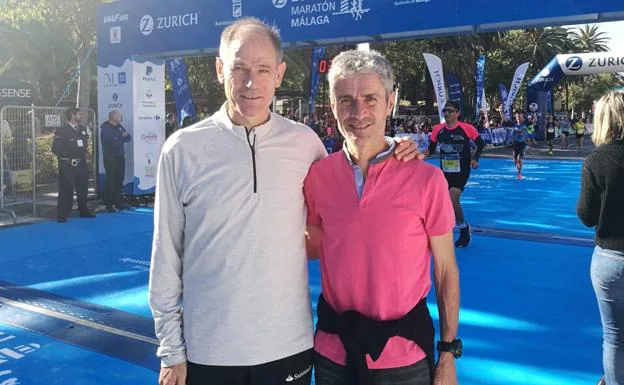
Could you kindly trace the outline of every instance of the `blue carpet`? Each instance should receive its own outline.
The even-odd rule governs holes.
[[[526,160],[523,169],[524,180],[516,180],[516,168],[511,159],[502,159],[482,158],[478,169],[473,171],[461,200],[465,213],[466,220],[475,226],[522,231],[546,233],[577,237],[592,238],[594,233],[579,222],[576,216],[576,203],[579,192],[582,161],[534,160]],[[438,164],[438,160],[431,160],[431,164]]]
[[[61,342],[51,338],[6,325],[0,323],[0,384],[9,385],[30,385],[34,384],[57,385],[99,385],[122,384],[157,384],[158,378],[156,372],[133,364]],[[11,337],[7,340],[2,340]]]
[[[6,229],[0,232],[0,262],[4,266],[0,272],[0,280],[49,292],[59,295],[121,310],[146,317],[151,317],[151,313],[147,305],[146,283],[148,279],[153,223],[153,214],[151,209],[113,214],[103,214],[94,219],[71,218],[67,224],[60,225],[55,222]]]
[[[461,276],[461,309],[460,336],[465,340],[465,355],[458,363],[459,382],[464,385],[493,384],[581,385],[594,383],[601,374],[601,332],[599,316],[589,277],[590,247],[475,235],[470,248],[457,250]],[[147,301],[147,284],[152,232],[152,211],[139,211],[100,215],[94,220],[71,218],[67,224],[61,225],[54,222],[0,230],[0,280],[61,296],[105,317],[114,314],[112,309],[151,319]],[[576,219],[574,209],[579,182],[580,162],[545,161],[527,161],[524,181],[516,181],[512,161],[483,159],[479,170],[475,171],[463,198],[468,220],[475,226],[527,232],[552,233],[590,239],[593,231],[583,228]],[[19,344],[36,343],[42,347],[22,360],[16,360],[6,369],[18,374],[22,384],[51,384],[157,383],[154,372],[128,360],[117,359],[107,343],[86,349],[62,343],[63,338],[51,339],[49,334],[35,334],[0,324],[0,330],[25,340]],[[318,261],[310,264],[310,290],[314,305],[320,291]],[[432,292],[429,304],[436,319],[435,297]],[[3,341],[0,335],[0,349],[15,347]],[[64,375],[63,379],[54,383],[53,373]],[[118,318],[118,323],[134,319],[129,315]],[[0,362],[0,373],[6,368]]]
[[[595,383],[601,374],[601,329],[599,315],[589,276],[592,248],[475,236],[469,248],[456,250],[460,272],[461,302],[459,335],[464,339],[464,357],[457,361],[459,383],[469,385],[493,384],[584,385]],[[310,264],[310,290],[314,308],[320,292],[320,274],[318,261]],[[435,291],[433,287],[428,302],[437,330],[438,324]]]

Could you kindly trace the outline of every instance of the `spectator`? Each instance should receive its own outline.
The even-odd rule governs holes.
[[[603,331],[603,366],[607,385],[624,385],[624,227],[622,223],[624,212],[624,94],[620,91],[611,91],[600,98],[596,106],[594,121],[593,143],[597,146],[596,150],[585,159],[582,171],[581,188],[577,206],[577,214],[583,224],[595,229],[595,240],[596,244],[591,263],[591,278],[601,316]]]

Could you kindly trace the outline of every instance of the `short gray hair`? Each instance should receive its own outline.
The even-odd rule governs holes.
[[[609,91],[600,98],[596,105],[593,126],[593,131],[592,140],[597,145],[607,144],[615,141],[624,139],[624,91]]]
[[[222,58],[224,55],[224,51],[237,36],[239,31],[242,27],[249,26],[257,27],[263,30],[271,40],[272,44],[273,44],[278,56],[278,63],[283,62],[284,54],[282,44],[278,27],[274,25],[270,26],[258,19],[253,17],[246,17],[238,20],[224,29],[221,35],[220,41],[219,54]]]
[[[391,65],[389,60],[379,52],[373,50],[369,51],[364,51],[350,50],[341,53],[332,60],[331,67],[328,74],[328,79],[330,87],[330,95],[333,95],[333,85],[339,80],[350,76],[356,74],[368,73],[377,74],[388,93],[392,93],[394,85],[394,77]]]

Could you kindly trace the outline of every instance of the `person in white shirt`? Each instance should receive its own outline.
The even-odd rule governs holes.
[[[286,68],[278,32],[257,19],[244,18],[227,27],[222,34],[216,68],[219,81],[224,85],[227,101],[219,111],[207,119],[175,133],[166,141],[159,161],[154,216],[154,233],[149,288],[149,300],[160,345],[158,352],[162,365],[159,381],[161,385],[309,384],[311,379],[313,334],[311,308],[309,300],[307,262],[304,239],[306,216],[303,191],[303,182],[312,163],[327,155],[319,136],[306,126],[286,119],[269,111],[276,89],[282,81]],[[416,156],[416,145],[409,141],[399,144],[395,157],[408,161]]]

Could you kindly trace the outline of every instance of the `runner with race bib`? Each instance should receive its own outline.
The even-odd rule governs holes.
[[[522,174],[523,158],[525,154],[528,143],[529,134],[528,133],[528,128],[525,122],[525,118],[524,111],[517,111],[515,115],[516,121],[512,138],[513,152],[513,157],[517,170],[517,177],[519,180],[523,179]]]
[[[446,123],[439,124],[433,128],[428,149],[425,154],[434,154],[439,143],[440,149],[440,164],[449,186],[449,192],[453,205],[457,224],[460,229],[460,237],[455,243],[455,247],[466,247],[470,243],[471,237],[469,224],[465,222],[463,210],[460,202],[460,198],[471,172],[471,168],[478,168],[478,161],[484,147],[484,143],[475,127],[467,123],[459,121],[460,108],[458,103],[449,100],[443,110]],[[472,157],[470,143],[471,139],[478,146],[474,157]]]
[[[550,113],[547,118],[546,129],[546,138],[548,145],[549,150],[548,152],[550,156],[552,156],[554,147],[553,142],[555,138],[557,128],[558,128],[559,124],[556,118]]]

